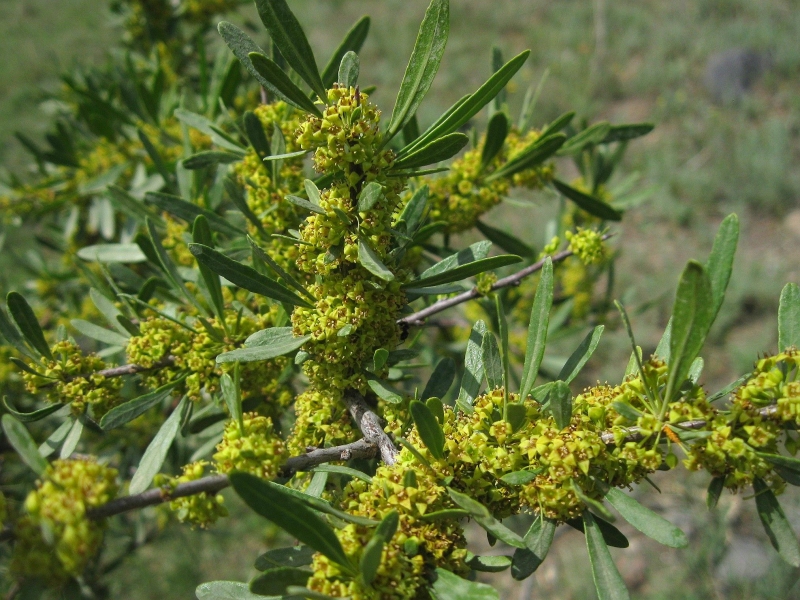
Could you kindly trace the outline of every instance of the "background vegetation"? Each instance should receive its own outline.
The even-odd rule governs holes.
[[[800,281],[800,261],[796,250],[800,237],[800,11],[792,0],[577,1],[486,2],[459,0],[453,4],[450,42],[440,72],[420,116],[422,122],[486,79],[491,61],[485,49],[498,44],[509,57],[527,47],[534,51],[509,96],[513,114],[527,85],[550,71],[539,102],[537,123],[552,119],[566,106],[577,108],[579,117],[616,122],[653,121],[657,130],[630,148],[624,173],[641,173],[640,188],[652,190],[646,203],[625,215],[616,244],[621,250],[618,293],[631,311],[638,339],[647,353],[653,349],[668,318],[675,281],[687,257],[706,255],[719,220],[732,210],[741,214],[742,236],[727,299],[706,350],[705,380],[712,386],[732,380],[750,367],[755,351],[774,351],[777,298],[785,281]],[[633,530],[622,530],[639,550],[614,555],[634,598],[800,598],[797,572],[788,571],[765,540],[751,503],[724,496],[724,509],[716,514],[704,512],[702,476],[679,483],[655,476],[663,494],[649,494],[646,501],[694,538],[687,551],[657,547]],[[41,0],[2,0],[0,14],[0,163],[14,170],[28,161],[11,134],[20,129],[36,138],[48,127],[46,90],[58,89],[57,74],[75,64],[98,64],[116,35],[104,2],[83,0],[54,3]],[[201,544],[189,542],[180,527],[142,551],[112,584],[119,598],[190,598],[197,583],[220,577],[245,579],[251,573],[239,572],[274,533],[244,510],[224,527],[200,535]],[[373,16],[373,28],[363,50],[361,82],[378,85],[374,100],[388,109],[409,53],[426,0],[295,0],[292,5],[322,56],[332,49],[351,22],[364,13]],[[505,591],[504,598],[591,598],[594,593],[579,533],[562,534],[549,561],[531,579]],[[702,84],[707,61],[713,54],[736,46],[772,51],[773,67],[741,103],[731,106],[716,106]],[[583,381],[617,380],[630,352],[623,331],[608,331]],[[503,222],[524,240],[526,223],[546,217],[547,207],[532,212],[505,202],[491,218],[494,225]],[[788,494],[784,506],[796,530],[800,527],[800,504]],[[3,252],[3,272],[9,264],[9,252]],[[246,7],[242,14],[255,20],[255,12]],[[11,241],[19,254],[19,233]]]

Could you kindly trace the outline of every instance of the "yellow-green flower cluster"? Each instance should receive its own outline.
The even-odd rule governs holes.
[[[34,366],[43,376],[27,372],[21,373],[28,391],[32,393],[44,393],[48,401],[55,403],[69,403],[75,415],[81,414],[91,405],[93,415],[98,418],[123,400],[118,394],[123,384],[119,378],[107,377],[97,373],[108,367],[104,360],[93,354],[85,355],[78,345],[70,341],[63,341],[55,344],[51,349],[53,360],[42,359],[40,364]]]
[[[569,243],[569,250],[586,265],[594,265],[599,264],[605,261],[607,257],[607,250],[601,234],[594,230],[578,227],[574,233],[568,230],[565,235]]]
[[[756,362],[754,370],[750,378],[737,390],[734,401],[735,405],[751,412],[753,408],[761,408],[774,405],[777,417],[781,421],[800,425],[800,383],[797,379],[800,362],[800,352],[797,348],[791,347],[778,354],[766,357]]]
[[[22,579],[35,579],[56,584],[65,582],[70,576],[79,576],[96,553],[102,541],[103,524],[86,518],[87,509],[101,505],[113,499],[118,491],[116,480],[117,471],[87,459],[75,460],[59,460],[48,466],[35,490],[29,494],[25,502],[26,516],[18,521],[15,532],[16,542],[10,568],[15,577]]]
[[[190,22],[204,24],[216,15],[224,13],[233,9],[240,3],[239,0],[183,0],[180,4],[180,9],[185,18]]]
[[[351,442],[358,438],[358,433],[354,427],[350,415],[340,399],[340,393],[336,392],[333,396],[329,393],[312,389],[308,389],[297,397],[294,404],[295,420],[292,433],[287,442],[290,454],[295,455],[306,452],[308,448],[329,447]]]
[[[242,430],[238,421],[232,420],[226,424],[222,439],[213,457],[219,472],[228,473],[234,470],[247,472],[267,480],[274,479],[287,456],[286,444],[274,431],[271,419],[254,413],[246,413],[243,417]]]
[[[224,505],[224,497],[220,494],[213,494],[206,492],[173,499],[169,504],[170,509],[175,512],[179,521],[185,523],[205,529],[222,517],[227,517],[229,513]],[[185,465],[181,477],[169,477],[162,475],[157,475],[154,481],[157,486],[173,489],[178,485],[200,479],[205,475],[210,463],[202,460]]]

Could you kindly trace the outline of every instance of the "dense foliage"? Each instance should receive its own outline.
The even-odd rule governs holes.
[[[7,181],[0,193],[6,224],[38,231],[37,277],[25,294],[10,292],[1,311],[4,462],[0,503],[10,592],[103,597],[105,575],[124,566],[125,555],[158,534],[165,512],[137,511],[157,504],[191,527],[223,527],[228,513],[220,491],[230,485],[250,508],[294,536],[300,545],[270,550],[256,560],[260,575],[248,583],[212,582],[198,587],[197,598],[498,598],[496,590],[474,581],[473,572],[509,570],[515,579],[527,579],[545,559],[557,527],[567,524],[584,532],[599,598],[628,597],[607,546],[627,547],[610,507],[643,533],[672,548],[688,544],[683,532],[623,492],[657,470],[702,469],[711,475],[707,502],[713,507],[723,490],[751,491],[769,539],[787,563],[800,567],[800,547],[776,499],[788,485],[800,485],[795,432],[800,422],[800,288],[789,283],[780,298],[779,353],[757,359],[751,372],[713,394],[701,385],[703,344],[724,300],[738,238],[738,217],[724,218],[707,261],[689,261],[677,284],[672,319],[654,355],[641,354],[623,305],[614,302],[613,225],[633,203],[614,192],[613,179],[629,141],[649,133],[650,124],[574,123],[574,112],[536,128],[536,87],[529,90],[520,117],[511,119],[504,89],[525,63],[528,51],[506,62],[495,48],[492,75],[423,130],[415,116],[439,68],[449,31],[449,2],[431,0],[391,114],[381,112],[359,81],[359,52],[370,28],[367,16],[355,23],[321,72],[299,22],[284,0],[255,1],[271,43],[265,51],[240,28],[223,20],[217,28],[226,46],[212,61],[206,54],[212,20],[236,2],[125,2],[116,7],[127,19],[126,53],[108,69],[65,78],[64,111],[44,149],[20,135],[37,162],[37,177]],[[570,386],[596,350],[606,323],[626,327],[633,350],[623,378],[574,393]],[[511,194],[559,205],[552,222],[531,225],[524,241],[487,223],[486,214]],[[513,556],[475,556],[468,550],[463,528],[471,520],[514,550]],[[548,339],[585,330],[584,339],[558,369],[542,364]],[[501,521],[518,514],[531,515],[524,536]],[[580,176],[569,178],[558,157],[571,157]],[[472,128],[473,118],[488,110],[486,130]],[[460,320],[435,317],[460,306]],[[112,554],[111,538],[133,540]],[[549,243],[535,250],[531,240],[545,237]],[[466,246],[464,232],[483,238]]]

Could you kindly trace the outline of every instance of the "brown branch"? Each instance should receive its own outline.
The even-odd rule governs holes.
[[[378,446],[382,461],[388,465],[393,465],[399,452],[390,437],[384,431],[380,419],[368,406],[363,396],[355,390],[350,390],[345,393],[344,398],[345,403],[352,416],[366,440]]]
[[[483,295],[474,287],[473,289],[449,298],[442,299],[427,307],[417,312],[397,320],[397,324],[403,326],[421,326],[428,317],[465,302],[476,299]],[[547,257],[546,257],[513,274],[498,280],[491,286],[491,292],[507,287],[519,285],[524,278],[543,269]],[[565,250],[550,257],[553,263],[560,262],[573,255],[573,251]],[[606,234],[601,239],[606,240],[613,236],[613,234]]]
[[[180,484],[171,489],[168,487],[151,489],[136,495],[121,497],[98,507],[87,509],[87,517],[95,520],[134,510],[156,505],[178,498],[203,493],[215,494],[230,485],[227,475],[217,474]],[[301,455],[289,458],[280,470],[280,475],[287,477],[299,471],[307,471],[316,466],[330,462],[348,460],[352,458],[372,458],[378,453],[378,446],[364,439],[349,444],[328,448],[315,448]]]

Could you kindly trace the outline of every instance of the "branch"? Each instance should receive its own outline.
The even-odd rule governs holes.
[[[473,289],[449,298],[442,299],[427,307],[417,312],[397,320],[397,324],[403,326],[422,326],[428,317],[465,302],[478,298],[483,295],[474,287]],[[491,286],[491,292],[507,287],[519,285],[524,278],[544,268],[546,257],[513,274],[498,280]],[[558,263],[573,255],[573,251],[565,250],[550,257],[553,263]],[[615,234],[607,234],[601,238],[605,241]]]
[[[98,507],[87,509],[87,517],[96,520],[137,509],[160,504],[178,498],[203,493],[215,494],[230,485],[227,475],[217,474],[180,484],[171,489],[168,487],[151,489],[136,495],[121,497]],[[377,454],[378,446],[364,439],[349,444],[328,448],[315,448],[301,455],[289,458],[280,470],[280,475],[288,477],[299,471],[306,471],[323,463],[346,460],[353,458],[372,458]]]
[[[389,436],[384,431],[380,419],[368,406],[363,396],[355,390],[348,390],[344,396],[344,401],[353,418],[357,424],[365,439],[378,447],[383,462],[391,466],[396,462],[396,458],[399,452]]]
[[[141,365],[131,364],[105,369],[91,374],[84,374],[75,376],[75,378],[81,377],[86,378],[96,375],[107,377],[117,377],[127,375],[131,375],[146,371],[163,368],[168,366],[172,366],[175,362],[175,356],[168,356],[150,367],[145,367]]]

